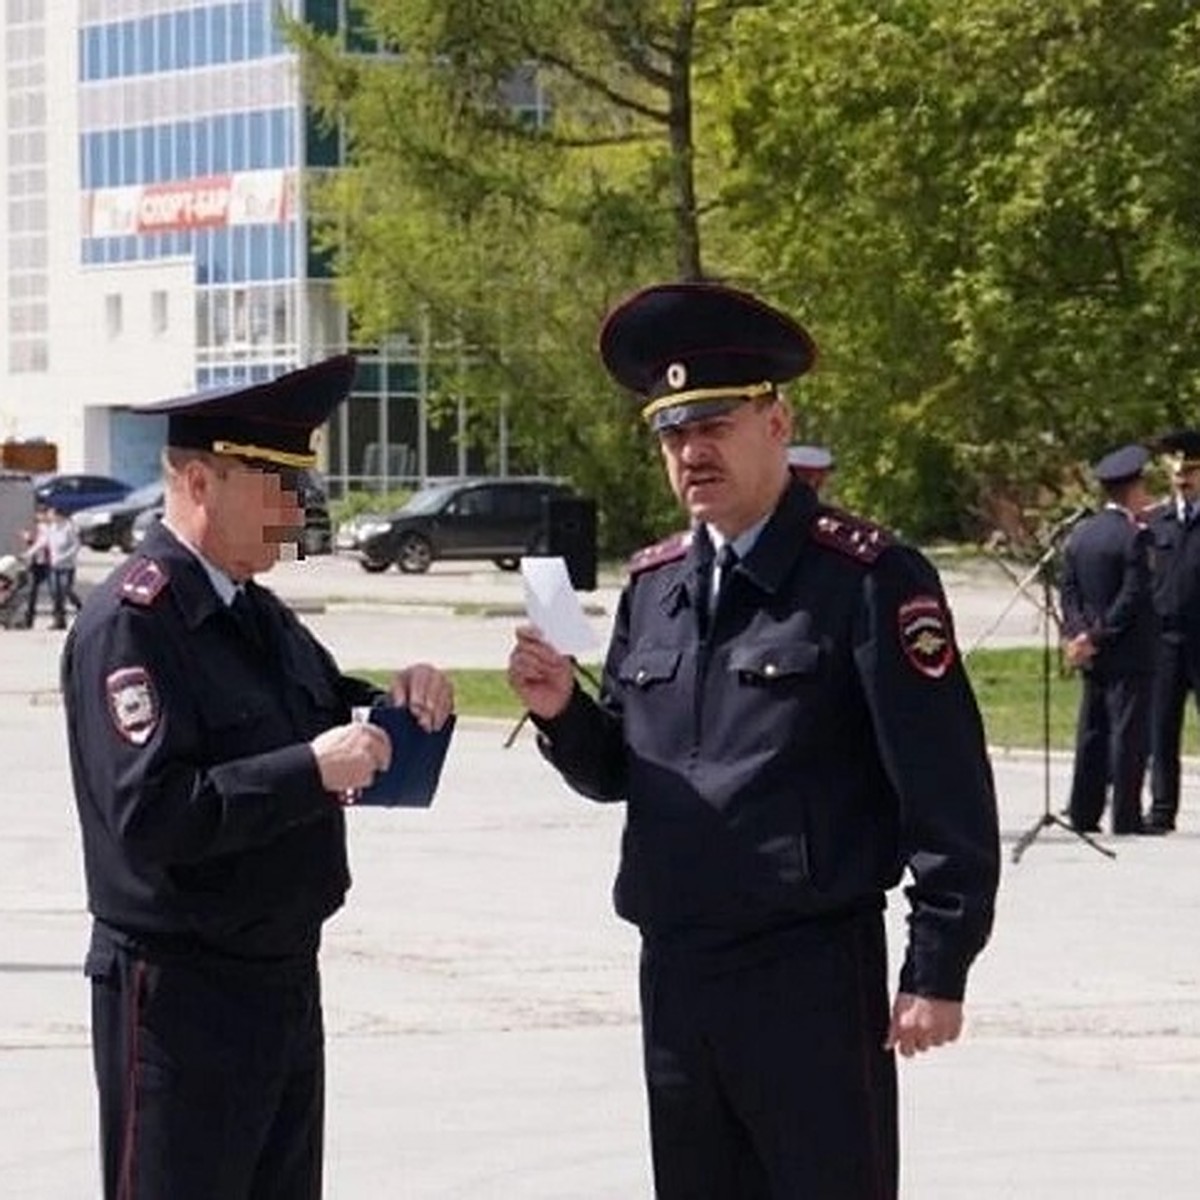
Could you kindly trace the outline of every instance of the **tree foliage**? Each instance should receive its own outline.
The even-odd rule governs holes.
[[[315,196],[324,238],[334,253],[337,278],[360,339],[380,338],[428,319],[436,339],[465,344],[470,378],[445,379],[447,387],[467,387],[478,418],[503,403],[517,445],[528,462],[552,465],[599,498],[605,544],[622,550],[678,520],[666,495],[656,452],[632,405],[602,374],[593,348],[600,319],[617,299],[648,279],[701,276],[700,204],[696,196],[690,88],[696,56],[714,53],[724,11],[739,5],[710,5],[702,13],[694,0],[376,0],[359,6],[372,38],[395,52],[371,56],[345,53],[335,39],[298,32],[318,111],[346,132],[349,163]],[[553,117],[540,123],[511,104],[521,86],[547,96]]]
[[[573,477],[600,498],[606,544],[621,549],[674,521],[655,452],[631,405],[603,376],[592,347],[601,315],[630,288],[655,279],[718,276],[749,286],[803,318],[822,349],[817,371],[794,391],[802,435],[837,448],[841,498],[919,536],[1011,524],[1087,484],[1081,465],[1113,445],[1193,421],[1200,383],[1196,296],[1200,279],[1200,14],[1184,0],[745,0],[363,0],[362,17],[388,54],[348,55],[334,41],[302,33],[305,65],[320,112],[345,130],[350,161],[317,196],[318,214],[360,337],[383,337],[427,317],[438,341],[469,347],[467,389],[481,418],[503,403],[522,453]],[[551,120],[538,124],[511,108],[513,81],[524,80],[551,100]]]
[[[729,210],[751,269],[808,316],[825,351],[824,368],[807,390],[822,430],[842,451],[849,492],[861,503],[926,530],[952,528],[955,507],[988,522],[1045,505],[1083,482],[1080,464],[1121,441],[1149,438],[1193,413],[1200,384],[1196,294],[1200,220],[1196,197],[1200,29],[1194,4],[1148,0],[979,0],[873,3],[851,0],[783,0],[740,20],[714,101],[728,112]]]

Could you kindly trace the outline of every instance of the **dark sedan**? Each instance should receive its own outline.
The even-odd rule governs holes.
[[[35,501],[40,505],[53,508],[61,513],[72,514],[84,508],[122,501],[133,489],[131,485],[121,480],[101,475],[72,473],[40,476],[35,480]]]
[[[163,498],[163,485],[161,481],[155,481],[132,491],[122,501],[80,509],[74,514],[73,519],[83,544],[98,551],[118,548],[130,554],[134,548],[133,526],[136,519],[142,512],[161,507]]]
[[[522,555],[546,552],[546,500],[573,495],[568,485],[553,480],[521,478],[477,479],[431,485],[415,493],[403,507],[387,517],[365,518],[358,532],[359,563],[366,571],[384,571],[394,562],[403,573],[423,573],[437,560],[490,559],[503,570],[517,570]]]

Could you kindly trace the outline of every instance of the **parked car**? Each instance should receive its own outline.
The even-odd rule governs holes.
[[[101,475],[75,473],[38,476],[35,481],[34,497],[38,504],[54,508],[60,512],[72,515],[83,508],[116,503],[123,500],[133,489],[132,485],[118,479]]]
[[[305,469],[301,474],[299,497],[305,511],[304,551],[307,555],[326,554],[331,553],[333,548],[332,525],[329,511],[325,481],[318,471]],[[133,549],[141,544],[149,527],[162,516],[163,506],[161,498],[157,504],[143,510],[135,516],[131,526],[130,539]]]
[[[116,503],[103,504],[81,509],[74,514],[73,519],[83,544],[95,550],[104,551],[117,547],[129,554],[134,549],[133,526],[136,518],[147,509],[161,510],[163,497],[163,485],[161,481],[154,481],[132,491],[122,500]]]
[[[364,519],[358,526],[358,557],[364,571],[381,572],[395,563],[403,573],[424,573],[436,560],[491,559],[501,570],[517,570],[522,555],[544,551],[546,543],[545,504],[548,497],[573,495],[569,486],[553,479],[515,478],[460,480],[430,485],[414,493],[407,503],[388,517]]]

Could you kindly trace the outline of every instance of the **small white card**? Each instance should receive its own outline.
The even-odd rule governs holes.
[[[522,556],[521,561],[526,613],[530,622],[540,630],[543,637],[561,654],[573,656],[595,649],[599,640],[587,620],[578,597],[571,584],[564,559],[557,556]]]

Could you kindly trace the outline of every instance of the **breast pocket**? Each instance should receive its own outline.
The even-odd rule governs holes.
[[[636,692],[646,692],[661,688],[673,682],[677,676],[681,657],[681,653],[675,649],[635,649],[628,654],[619,669],[618,676],[623,685]]]
[[[761,640],[757,642],[744,642],[732,648],[728,662],[728,670],[743,686],[772,688],[782,693],[815,680],[820,671],[822,656],[821,648],[817,643],[809,642]]]

